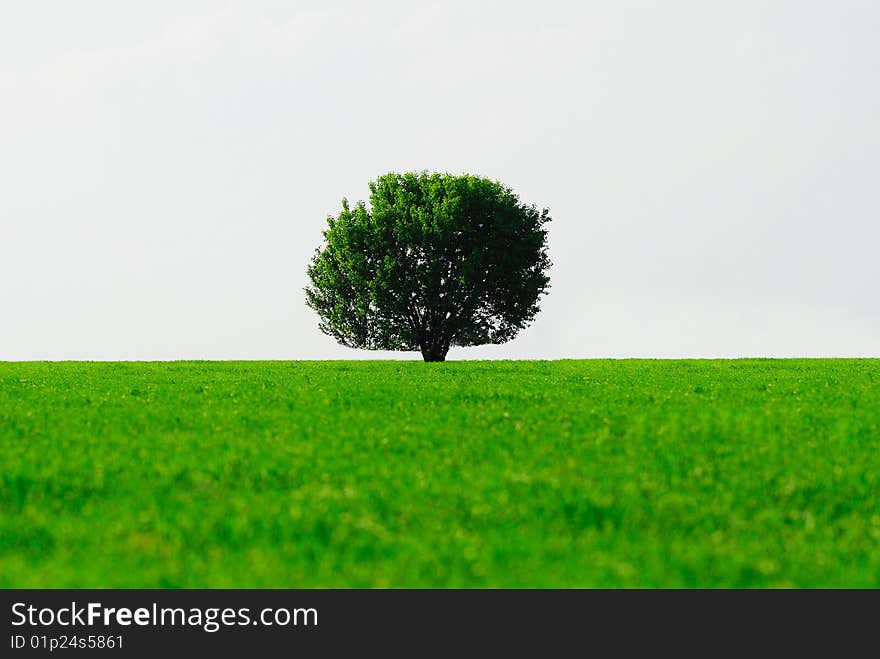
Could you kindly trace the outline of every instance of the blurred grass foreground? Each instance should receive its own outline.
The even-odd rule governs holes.
[[[0,363],[0,587],[238,587],[879,587],[880,578],[880,360],[656,360],[521,362],[296,362]]]

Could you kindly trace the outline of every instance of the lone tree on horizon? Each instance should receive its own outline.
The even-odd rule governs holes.
[[[444,361],[450,347],[505,343],[530,324],[539,310],[538,301],[549,288],[546,222],[550,221],[549,211],[523,204],[507,186],[484,178],[424,172],[382,175],[370,184],[369,207],[362,200],[352,208],[345,198],[337,218],[328,217],[328,227],[323,233],[325,244],[315,252],[307,271],[312,284],[305,289],[307,304],[320,315],[319,329],[345,346],[374,350],[420,351],[426,362]]]

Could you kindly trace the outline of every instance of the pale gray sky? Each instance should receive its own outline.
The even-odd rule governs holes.
[[[368,181],[387,171],[424,169],[484,175],[512,186],[525,201],[551,208],[552,288],[534,325],[505,346],[451,350],[450,358],[817,356],[879,356],[880,342],[880,4],[872,0],[512,2],[259,2],[106,1],[50,2],[10,0],[0,4],[0,359],[361,358],[394,355],[346,350],[318,331],[316,315],[304,305],[305,268],[328,214],[337,212],[341,197],[366,198]]]

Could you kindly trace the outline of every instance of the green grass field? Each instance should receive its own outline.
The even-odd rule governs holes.
[[[602,361],[542,362],[292,362],[0,363],[0,587],[880,587],[880,360]]]

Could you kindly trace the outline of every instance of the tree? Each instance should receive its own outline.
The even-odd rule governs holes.
[[[485,178],[423,173],[385,174],[370,184],[369,207],[362,201],[351,207],[345,198],[337,218],[328,217],[323,246],[316,250],[307,271],[312,284],[305,289],[307,304],[320,315],[319,329],[345,346],[378,350],[420,351],[425,361],[444,361],[450,347],[505,343],[531,322],[539,310],[538,301],[549,287],[546,223],[550,220],[548,210],[522,204],[509,188]]]

